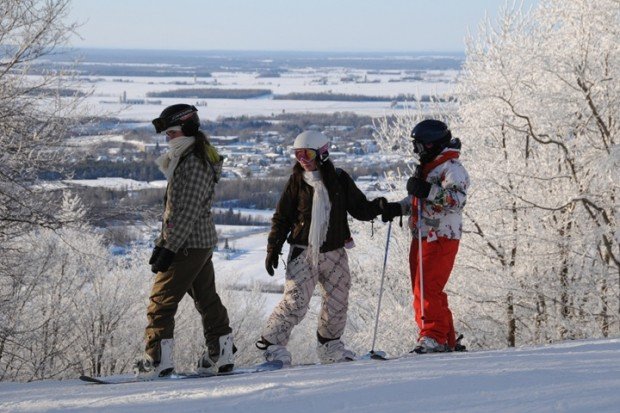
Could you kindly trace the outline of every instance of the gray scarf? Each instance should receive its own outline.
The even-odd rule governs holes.
[[[195,137],[190,137],[182,136],[169,141],[169,150],[156,159],[155,162],[166,177],[168,181],[170,181],[178,164],[181,157],[186,150],[193,145],[195,141]]]

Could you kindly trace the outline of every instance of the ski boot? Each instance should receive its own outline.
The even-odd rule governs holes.
[[[444,352],[448,351],[449,347],[445,344],[439,344],[434,338],[422,336],[418,341],[411,353],[423,354],[440,352]]]

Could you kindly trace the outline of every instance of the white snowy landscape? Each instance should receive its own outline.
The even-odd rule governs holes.
[[[0,236],[0,412],[239,412],[243,413],[420,412],[545,412],[620,413],[620,81],[620,3],[616,0],[539,0],[531,12],[510,1],[500,10],[497,21],[484,20],[465,40],[463,53],[333,53],[83,49],[84,59],[62,48],[64,36],[77,29],[60,20],[68,0],[3,0],[0,4]],[[406,183],[418,162],[409,138],[413,125],[429,117],[444,120],[461,143],[460,159],[470,176],[459,252],[446,289],[457,332],[463,334],[467,352],[409,355],[419,333],[413,319],[408,259],[412,236],[407,224],[348,220],[355,246],[347,251],[352,281],[343,342],[361,358],[357,362],[317,365],[316,329],[320,295],[317,287],[305,319],[294,329],[288,346],[294,365],[277,371],[196,379],[98,385],[78,381],[80,375],[129,377],[134,359],[142,353],[147,304],[153,277],[147,263],[161,224],[161,199],[167,184],[153,160],[168,148],[164,136],[155,134],[150,121],[168,105],[182,102],[197,106],[203,129],[226,161],[212,210],[220,239],[213,256],[218,293],[226,307],[237,348],[237,367],[253,366],[264,358],[254,345],[283,292],[287,242],[273,278],[265,270],[267,235],[277,199],[293,163],[291,144],[301,130],[320,130],[330,138],[330,160],[349,173],[369,199],[381,196],[392,202],[406,197]],[[204,349],[203,326],[190,298],[184,298],[176,315],[174,358],[178,372],[190,372]],[[386,351],[391,361],[367,360],[377,332],[376,349]],[[382,273],[386,277],[377,331],[373,331]]]
[[[46,381],[21,384],[0,382],[0,412],[49,412],[74,411],[152,413],[161,412],[247,412],[262,413],[369,412],[474,412],[478,413],[517,412],[613,413],[618,411],[620,404],[620,339],[567,342],[539,347],[528,347],[504,350],[405,357],[399,360],[381,361],[369,360],[338,364],[294,367],[277,371],[227,377],[110,385],[87,384],[78,380]]]
[[[453,91],[458,70],[430,70],[426,71],[424,80],[397,80],[403,77],[403,73],[394,70],[392,74],[367,75],[366,70],[341,69],[331,70],[327,68],[294,70],[275,79],[257,78],[257,73],[237,72],[213,72],[210,78],[133,77],[120,82],[118,77],[102,76],[98,77],[88,86],[94,88],[93,93],[86,101],[96,115],[106,112],[114,113],[119,119],[149,121],[166,106],[177,103],[180,98],[157,98],[158,104],[148,103],[156,99],[147,99],[147,93],[176,89],[181,90],[207,86],[232,89],[253,89],[266,88],[272,90],[274,94],[285,94],[297,92],[315,93],[354,94],[369,96],[380,96],[388,98],[402,94],[414,96],[449,96]],[[270,115],[282,113],[318,113],[351,112],[358,114],[379,117],[404,111],[404,106],[394,107],[390,101],[368,102],[323,101],[307,100],[276,100],[269,97],[254,99],[208,99],[207,106],[200,109],[200,118],[214,120],[220,117]],[[367,78],[366,84],[340,80],[347,77],[358,78]],[[141,100],[145,102],[140,104],[122,103],[119,98],[124,96],[128,99]]]

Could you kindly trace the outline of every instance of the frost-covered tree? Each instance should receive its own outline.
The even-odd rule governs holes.
[[[140,331],[143,327],[136,315],[145,308],[140,298],[150,278],[136,276],[147,259],[147,251],[136,252],[133,256],[120,258],[113,256],[104,245],[102,235],[96,234],[92,228],[82,223],[84,211],[78,198],[65,194],[58,215],[66,222],[62,229],[39,228],[12,239],[11,248],[19,254],[5,254],[3,262],[4,270],[0,275],[0,300],[4,307],[0,315],[0,380],[19,380],[26,381],[38,379],[74,377],[85,372],[89,374],[110,373],[127,370],[141,343]]]
[[[62,319],[64,307],[54,308],[50,304],[35,322],[26,326],[19,324],[30,305],[41,309],[41,285],[47,285],[54,293],[63,295],[73,288],[73,282],[82,282],[70,278],[72,269],[64,265],[66,256],[53,243],[46,229],[60,229],[64,223],[74,223],[83,216],[79,209],[50,201],[50,193],[35,185],[42,171],[52,171],[60,165],[63,154],[62,145],[70,126],[75,124],[81,99],[78,93],[72,94],[75,84],[72,77],[63,72],[34,70],[38,60],[56,52],[74,31],[76,25],[65,22],[68,12],[69,0],[5,0],[0,3],[0,315],[0,367],[32,364],[28,370],[33,378],[46,376],[58,359],[55,339],[62,331],[63,326],[55,325],[54,316],[58,315]],[[25,353],[12,351],[23,342],[13,340],[37,331],[37,338],[48,340],[50,354],[28,358]],[[53,275],[48,271],[56,262],[62,264]],[[41,342],[32,343],[31,352]],[[7,370],[0,369],[0,376],[5,376]]]
[[[33,71],[34,66],[39,59],[57,52],[74,32],[75,25],[65,22],[69,9],[69,0],[3,0],[0,4],[0,207],[0,255],[4,251],[12,237],[21,235],[32,227],[59,227],[59,221],[47,202],[46,192],[33,189],[32,184],[38,177],[41,171],[52,171],[58,164],[64,153],[60,150],[68,128],[76,122],[77,107],[82,100],[77,92],[71,95],[71,90],[76,90],[74,79],[66,73],[55,71]]]
[[[76,338],[72,349],[75,356],[74,362],[76,366],[73,370],[73,378],[78,374],[99,375],[110,375],[130,371],[135,355],[142,351],[142,334],[144,321],[142,315],[145,307],[143,295],[148,289],[150,277],[144,263],[147,259],[147,251],[138,249],[127,256],[113,257],[102,247],[100,238],[95,245],[98,251],[90,257],[89,264],[85,269],[87,281],[72,297],[69,309],[73,318],[73,333]]]
[[[446,121],[463,143],[462,158],[472,178],[464,220],[465,231],[455,268],[447,288],[457,330],[464,332],[471,346],[495,347],[618,334],[620,315],[620,260],[618,221],[619,208],[617,172],[620,168],[620,146],[618,142],[620,103],[620,2],[612,0],[563,2],[554,0],[542,0],[534,11],[523,11],[518,7],[505,7],[496,22],[484,21],[478,33],[468,40],[465,64],[457,86],[458,106],[456,116],[419,107],[395,120],[385,119],[377,124],[375,136],[384,152],[413,159],[408,136],[412,127],[421,119],[435,117]],[[411,170],[392,172],[397,188],[402,188]],[[401,306],[396,296],[391,310],[386,309],[388,319],[398,320]],[[399,277],[406,278],[406,255],[401,254],[402,266]],[[393,200],[403,196],[403,192],[389,195]],[[396,321],[392,326],[396,333],[402,329]]]
[[[477,35],[468,40],[465,65],[459,83],[459,130],[464,142],[472,179],[472,189],[466,210],[469,234],[464,244],[468,273],[479,282],[461,286],[472,311],[483,315],[488,340],[502,340],[509,345],[572,338],[618,334],[620,313],[620,258],[618,226],[620,146],[618,140],[620,105],[620,4],[617,0],[576,1],[541,0],[535,10],[526,12],[514,7],[505,8],[497,22],[483,22]]]
[[[57,231],[42,229],[14,239],[15,246],[22,251],[19,258],[14,259],[11,266],[14,278],[2,278],[2,293],[10,293],[11,306],[7,306],[3,312],[2,319],[3,323],[0,338],[2,352],[0,354],[0,372],[10,379],[28,380],[61,377],[77,360],[70,350],[73,346],[77,338],[74,325],[77,314],[74,308],[73,299],[89,281],[90,270],[102,267],[88,264],[93,262],[92,257],[83,253],[95,254],[99,253],[97,240],[90,235],[72,229]],[[79,245],[79,253],[75,246]]]

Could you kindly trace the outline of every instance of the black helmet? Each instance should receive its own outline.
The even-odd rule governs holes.
[[[415,126],[411,133],[411,138],[413,139],[414,151],[419,157],[421,162],[430,162],[450,143],[452,136],[450,131],[445,123],[438,120],[430,119],[422,121]]]
[[[186,104],[175,104],[166,108],[161,112],[160,116],[152,121],[156,131],[156,133],[160,133],[173,126],[181,126],[183,134],[186,136],[194,136],[199,130],[200,123],[196,107]]]

